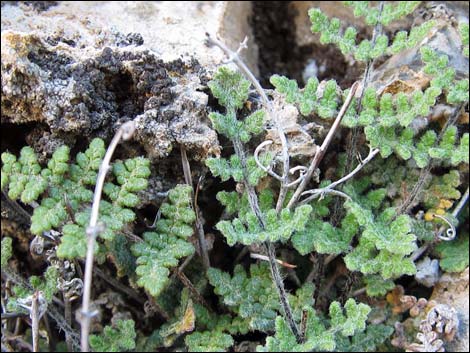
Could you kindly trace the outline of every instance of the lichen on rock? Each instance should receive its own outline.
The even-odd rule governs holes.
[[[122,122],[136,118],[138,122],[136,137],[151,157],[159,158],[168,156],[175,144],[183,144],[187,149],[197,151],[194,155],[203,158],[208,154],[218,153],[219,148],[216,134],[208,125],[207,113],[207,95],[202,92],[202,82],[207,80],[205,71],[195,59],[184,61],[180,59],[168,62],[161,60],[153,52],[139,48],[140,44],[123,46],[123,37],[134,43],[135,33],[131,36],[115,35],[116,45],[83,49],[67,40],[68,44],[60,41],[60,36],[52,39],[33,32],[27,33],[4,31],[2,35],[2,96],[1,100],[2,114],[2,123],[22,124],[31,122],[44,123],[43,132],[49,139],[74,140],[87,136],[110,137]],[[39,151],[51,150],[42,146],[33,146]],[[45,139],[30,139],[38,142]]]

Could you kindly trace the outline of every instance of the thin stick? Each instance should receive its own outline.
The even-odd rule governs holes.
[[[366,287],[364,287],[359,289],[358,289],[351,293],[351,296],[354,297],[361,295],[365,293],[366,293]]]
[[[198,301],[198,302],[209,310],[212,311],[212,309],[208,304],[203,297],[185,274],[177,269],[175,269],[176,276],[178,277],[185,287],[187,287],[196,301]]]
[[[72,312],[70,299],[68,293],[64,292],[63,293],[63,297],[65,308],[64,313],[64,317],[68,325],[71,326],[72,320]],[[69,334],[67,333],[66,332],[65,336],[67,348],[69,352],[73,351],[72,344],[72,340]]]
[[[455,218],[457,217],[465,205],[469,198],[469,189],[468,186],[464,194],[458,204],[453,211],[452,214]]]
[[[261,254],[254,253],[250,253],[250,257],[254,259],[258,259],[266,261],[269,261],[269,257]],[[282,266],[286,267],[287,268],[293,269],[297,267],[296,265],[293,265],[278,259],[276,259],[276,262]]]
[[[292,209],[297,202],[305,188],[326,152],[337,129],[348,108],[351,103],[355,93],[358,87],[358,82],[355,82],[352,86],[348,95],[342,107],[329,131],[322,144],[317,150],[307,171],[302,181],[296,190],[294,194],[290,200],[287,206],[288,209]]]
[[[180,145],[181,156],[185,181],[191,188],[191,195],[192,193],[191,202],[196,216],[195,229],[198,236],[198,240],[200,252],[205,270],[209,269],[210,265],[210,261],[208,251],[205,235],[202,223],[199,216],[199,211],[196,196],[193,187],[190,165],[187,156],[186,151],[183,145]],[[199,182],[197,186],[199,189]]]
[[[304,309],[303,311],[302,309],[301,326],[301,331],[302,341],[304,342],[306,337],[305,337],[307,326],[308,315],[308,311]]]
[[[38,299],[39,291],[35,291],[32,296],[31,313],[30,318],[31,316],[32,337],[33,351],[35,352],[39,352],[39,310],[38,305],[39,307]]]
[[[154,297],[150,295],[146,292],[148,300],[151,306],[153,311],[156,312],[163,318],[167,321],[171,320],[170,319],[170,316],[156,301]]]
[[[98,225],[99,208],[103,186],[107,173],[110,168],[110,161],[114,151],[121,139],[126,140],[131,138],[135,129],[135,121],[128,121],[119,128],[112,140],[107,150],[104,158],[100,166],[95,189],[89,226],[86,231],[88,238],[86,260],[85,266],[84,289],[81,313],[81,348],[82,352],[89,352],[89,346],[88,340],[89,336],[91,319],[94,313],[90,312],[90,301],[93,269],[94,247],[97,235],[101,232],[103,227]]]
[[[185,258],[185,259],[182,264],[178,267],[178,271],[182,272],[186,266],[190,263],[194,256],[194,253]],[[174,279],[176,275],[176,271],[172,271],[174,272],[171,275],[170,280],[172,280]]]

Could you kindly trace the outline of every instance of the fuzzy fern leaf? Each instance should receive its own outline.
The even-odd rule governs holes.
[[[342,33],[340,20],[336,18],[329,19],[321,10],[316,8],[309,10],[308,14],[312,23],[311,31],[314,33],[320,33],[320,42],[323,44],[335,44],[341,51],[344,55],[353,54],[356,60],[363,61],[368,61],[386,54],[395,54],[405,49],[415,47],[418,43],[422,41],[431,28],[435,25],[435,21],[428,21],[419,26],[413,28],[409,34],[404,31],[398,33],[395,38],[393,44],[389,46],[388,37],[384,35],[378,35],[374,45],[370,40],[366,39],[358,44],[356,43],[357,30],[353,27],[348,27]],[[385,4],[384,8],[380,16],[378,8],[369,6],[369,2],[359,1],[345,1],[346,5],[353,6],[355,16],[364,16],[366,24],[370,25],[374,25],[379,22],[384,25],[387,25],[393,21],[413,11],[420,2],[399,2],[395,5]]]
[[[30,203],[38,199],[38,197],[47,189],[47,180],[41,174],[41,167],[38,162],[37,157],[34,151],[31,147],[23,147],[20,153],[20,158],[17,160],[15,156],[6,152],[2,153],[2,160],[3,164],[2,171],[2,191],[8,184],[8,196],[14,200],[19,199],[25,203]]]
[[[66,224],[62,229],[63,235],[61,239],[61,246],[58,247],[57,252],[57,256],[60,258],[81,258],[85,257],[86,253],[87,245],[87,240],[84,227],[74,224]]]
[[[435,176],[426,191],[424,192],[423,201],[426,208],[429,209],[438,208],[439,203],[444,199],[449,200],[458,200],[461,196],[461,192],[456,188],[461,184],[459,171],[455,170],[451,170],[450,172],[441,176]]]
[[[468,78],[466,79],[458,80],[454,82],[453,83],[450,87],[447,96],[447,101],[448,103],[456,105],[460,103],[468,103],[469,97],[469,80]]]
[[[430,160],[429,151],[432,147],[436,141],[437,137],[436,133],[432,130],[428,130],[420,139],[420,141],[416,144],[416,148],[413,152],[413,158],[416,162],[416,163],[419,168],[423,168],[428,165]]]
[[[34,234],[39,235],[46,231],[50,230],[59,226],[61,222],[67,219],[68,215],[66,211],[65,205],[63,201],[51,198],[45,198],[41,203],[41,205],[35,209],[33,215],[31,219],[31,232]]]
[[[355,17],[364,17],[366,25],[373,26],[380,22],[382,24],[386,26],[393,22],[413,12],[422,1],[398,1],[393,4],[385,4],[381,16],[377,7],[372,7],[369,5],[370,1],[343,1],[344,4],[353,7]]]
[[[385,280],[379,275],[369,275],[364,277],[364,281],[366,285],[366,291],[368,296],[376,297],[377,296],[382,296],[395,287],[395,283],[391,280]]]
[[[346,336],[351,336],[365,330],[366,320],[371,308],[364,304],[356,304],[352,298],[345,303],[346,315],[343,314],[343,310],[338,302],[334,302],[330,305],[331,327],[327,328],[311,307],[306,307],[307,319],[305,338],[305,343],[297,344],[295,337],[284,320],[280,317],[276,317],[276,335],[266,338],[266,345],[257,347],[257,352],[298,352],[318,350],[321,351],[331,351],[335,350],[337,333]]]
[[[345,260],[347,267],[351,270],[358,270],[366,274],[380,273],[384,279],[387,279],[400,276],[404,274],[414,274],[416,270],[414,264],[410,259],[405,257],[411,253],[417,248],[415,235],[410,233],[412,226],[411,222],[408,216],[404,215],[399,216],[391,223],[383,219],[375,219],[371,211],[362,207],[355,202],[347,201],[345,205],[348,211],[353,214],[357,221],[364,229],[358,245],[352,252],[345,256]]]
[[[221,221],[215,227],[227,238],[227,243],[231,246],[238,242],[246,245],[250,245],[254,243],[260,243],[268,240],[273,242],[280,241],[287,241],[295,231],[300,231],[304,229],[312,209],[311,205],[304,205],[296,208],[294,213],[287,209],[283,209],[278,217],[275,209],[270,209],[264,213],[265,224],[265,228],[262,229],[254,213],[250,211],[246,215],[245,219],[237,218],[231,221]]]
[[[231,70],[225,67],[221,67],[215,74],[213,80],[208,83],[208,85],[211,90],[213,95],[218,99],[220,104],[228,108],[228,110],[236,109],[240,109],[248,98],[250,84],[240,73]]]
[[[357,223],[353,215],[348,215],[343,219],[341,228],[333,227],[330,223],[316,220],[308,222],[304,230],[302,231],[297,231],[292,237],[292,244],[297,251],[302,255],[305,255],[315,250],[317,252],[323,254],[339,254],[348,250],[351,241],[358,229]]]
[[[215,268],[210,268],[207,272],[210,284],[215,287],[215,293],[221,296],[225,305],[226,305],[244,321],[248,323],[248,329],[253,330],[267,331],[273,329],[274,321],[280,310],[280,306],[278,296],[274,285],[272,281],[269,266],[265,262],[258,265],[251,265],[249,277],[240,264],[236,266],[232,277],[227,273]],[[306,305],[313,305],[313,285],[307,284],[297,290],[295,295],[290,295],[289,301],[293,304],[294,314],[300,321],[301,309]],[[235,325],[235,321],[224,323],[219,322],[218,326],[227,330],[232,333],[236,333],[243,332],[243,326]],[[239,328],[234,331],[235,327]]]
[[[469,161],[469,152],[468,148],[469,140],[469,136],[466,132],[462,137],[460,143],[458,147],[455,146],[457,137],[457,128],[454,126],[450,126],[444,133],[438,147],[434,147],[429,149],[429,155],[433,158],[440,160],[450,161],[450,164],[454,166],[460,164],[461,162],[468,163]]]
[[[196,332],[189,335],[185,337],[185,343],[188,347],[188,351],[193,352],[224,352],[234,344],[234,341],[231,335],[223,333],[219,331],[211,332],[213,331],[206,331],[202,332]]]
[[[344,336],[352,336],[357,331],[363,331],[366,326],[366,320],[369,313],[371,309],[366,305],[361,303],[357,305],[353,298],[349,298],[344,307],[346,311],[346,315],[344,315],[340,305],[338,302],[333,302],[330,306],[329,312],[331,319],[331,325]]]
[[[89,220],[90,209],[83,208],[91,203],[93,196],[92,186],[96,183],[97,173],[105,153],[104,141],[97,138],[92,140],[87,150],[76,155],[76,163],[70,164],[70,149],[66,146],[61,146],[53,154],[45,169],[38,164],[36,153],[29,147],[23,148],[19,159],[8,153],[2,154],[2,188],[8,187],[9,195],[14,199],[20,199],[23,203],[39,202],[40,206],[36,207],[31,219],[31,230],[33,234],[39,235],[46,231],[63,228],[61,232],[63,236],[57,250],[59,257],[70,258],[85,257],[86,241],[85,230]],[[136,193],[147,187],[147,180],[150,174],[149,161],[144,158],[139,157],[117,162],[112,166],[117,185],[110,181],[105,184],[104,192],[112,202],[103,200],[100,206],[100,219],[105,224],[106,229],[100,236],[104,239],[111,240],[117,232],[134,219],[135,215],[128,207],[135,207],[139,201]],[[42,196],[47,189],[47,198]],[[74,217],[70,216],[69,212],[74,212]]]
[[[149,167],[150,163],[148,159],[141,157],[137,157],[132,159],[128,159],[124,162],[118,161],[113,164],[113,171],[117,182],[120,186],[115,198],[113,194],[108,195],[115,204],[121,207],[134,207],[138,204],[139,198],[134,194],[147,188],[150,171]]]
[[[55,266],[49,266],[45,272],[42,278],[37,276],[31,276],[29,279],[31,285],[34,291],[42,291],[47,302],[52,302],[53,295],[58,292],[57,283],[59,276],[59,269]]]
[[[368,325],[365,331],[356,333],[353,337],[345,337],[337,336],[336,339],[336,350],[343,352],[374,352],[378,351],[378,346],[384,344],[386,340],[390,338],[394,331],[393,327],[388,326],[381,324],[377,325]]]
[[[12,254],[12,239],[9,237],[3,237],[1,241],[1,268],[5,268],[8,264],[8,260],[11,258]]]
[[[469,57],[469,24],[464,22],[460,22],[462,23],[459,23],[459,30],[462,42],[463,54],[467,57]]]
[[[468,234],[461,234],[456,240],[450,241],[444,241],[437,245],[435,250],[441,259],[439,263],[443,271],[450,272],[460,272],[464,270],[469,264],[469,238]]]
[[[418,26],[412,28],[409,34],[405,31],[401,31],[397,32],[395,36],[392,44],[387,50],[387,54],[391,55],[396,54],[406,49],[417,47],[422,41],[429,32],[436,24],[436,20],[430,20],[425,22]]]
[[[278,92],[286,96],[286,101],[289,103],[297,104],[302,115],[308,115],[314,112],[318,114],[321,118],[328,119],[334,117],[336,114],[338,106],[338,95],[339,88],[335,80],[325,81],[320,85],[317,78],[310,78],[307,83],[304,89],[300,90],[296,81],[279,75],[274,75],[269,79]],[[321,92],[316,91],[320,91],[319,87],[322,86]]]
[[[215,288],[215,293],[221,296],[225,305],[229,307],[242,318],[248,320],[250,329],[264,331],[273,329],[273,324],[280,306],[278,297],[271,278],[269,267],[265,264],[253,265],[250,268],[250,278],[239,264],[235,267],[233,278],[227,273],[215,268],[210,268],[207,273],[209,281]]]
[[[101,335],[91,335],[89,339],[91,348],[95,351],[108,352],[121,352],[133,350],[135,347],[136,332],[135,331],[135,324],[133,320],[117,320],[114,328],[110,326],[105,327]]]
[[[179,185],[170,191],[169,196],[169,202],[164,203],[161,207],[161,213],[163,217],[157,222],[156,229],[157,232],[148,232],[144,233],[144,242],[134,244],[131,249],[133,254],[137,257],[136,263],[137,265],[136,272],[138,276],[137,284],[142,287],[148,290],[151,295],[157,297],[162,291],[168,283],[169,268],[177,266],[179,259],[193,254],[195,250],[193,245],[186,240],[193,234],[193,224],[195,220],[195,214],[191,207],[191,190],[190,186],[184,185]]]

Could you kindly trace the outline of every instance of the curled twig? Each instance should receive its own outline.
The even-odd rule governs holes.
[[[433,216],[438,218],[442,220],[448,224],[450,226],[449,227],[446,231],[445,235],[441,234],[438,234],[438,238],[441,240],[448,241],[455,239],[456,233],[456,229],[454,225],[442,215],[434,214]]]
[[[287,189],[288,188],[292,187],[300,183],[303,179],[308,170],[308,168],[304,166],[297,166],[293,168],[292,167],[289,171],[289,174],[293,174],[298,171],[300,172],[300,174],[298,178],[286,185]]]
[[[358,166],[351,172],[342,178],[334,182],[323,188],[309,190],[302,192],[301,196],[310,194],[311,196],[301,201],[302,205],[303,204],[307,203],[316,198],[320,197],[321,200],[327,193],[331,193],[345,198],[351,201],[351,198],[346,194],[340,191],[334,190],[335,187],[345,182],[350,179],[364,167],[371,160],[379,153],[379,149],[375,148],[371,148],[369,152],[368,156],[364,159],[359,158],[360,162]]]
[[[254,158],[258,166],[258,167],[271,176],[280,181],[283,181],[282,177],[277,174],[272,170],[272,166],[266,167],[260,162],[259,157],[259,153],[267,146],[272,144],[274,142],[271,140],[267,140],[258,145],[254,152]]]

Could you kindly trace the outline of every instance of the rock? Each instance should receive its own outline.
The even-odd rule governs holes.
[[[206,84],[212,73],[225,57],[219,49],[207,48],[204,43],[206,31],[220,35],[227,44],[235,49],[245,36],[250,34],[247,18],[251,10],[250,3],[210,2],[59,2],[45,6],[38,10],[36,6],[2,2],[2,99],[2,123],[21,124],[33,123],[33,131],[27,133],[26,138],[41,155],[50,155],[56,145],[66,142],[71,146],[84,137],[89,139],[96,136],[110,138],[122,122],[136,118],[138,123],[135,138],[152,158],[166,157],[177,144],[183,144],[193,158],[202,159],[211,154],[219,155],[220,148],[216,134],[207,118],[208,100]],[[245,58],[249,66],[256,67],[257,49],[252,45]]]
[[[431,259],[428,257],[426,257],[422,260],[416,263],[417,273],[415,274],[415,278],[417,282],[429,288],[435,285],[439,278],[439,261],[436,259]]]
[[[458,32],[458,28],[450,23],[448,19],[437,19],[437,24],[423,40],[420,44],[413,48],[405,50],[391,57],[374,71],[371,76],[372,86],[376,88],[379,94],[386,93],[396,94],[400,92],[410,94],[415,91],[425,89],[429,84],[431,77],[423,72],[424,64],[421,59],[420,49],[424,46],[429,46],[440,55],[447,55],[449,59],[449,66],[456,70],[456,78],[461,79],[468,76],[468,70],[469,60],[462,53],[460,36]]]
[[[446,350],[452,352],[468,352],[469,348],[469,267],[461,273],[446,273],[441,277],[439,281],[435,286],[432,294],[431,299],[441,304],[446,304],[456,309],[458,314],[459,322],[459,328],[454,340],[446,344]]]

